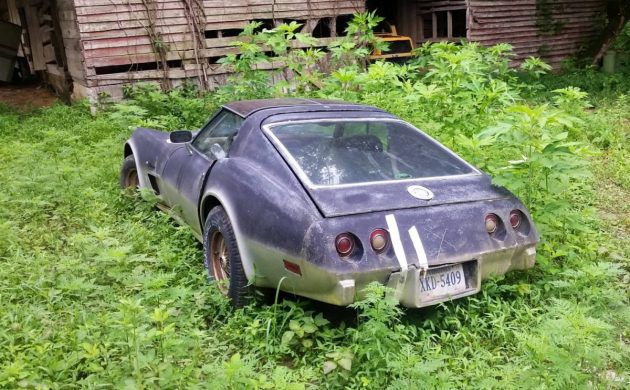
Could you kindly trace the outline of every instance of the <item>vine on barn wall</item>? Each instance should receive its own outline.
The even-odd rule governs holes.
[[[560,20],[554,19],[554,8],[559,11],[563,11],[563,5],[555,4],[554,0],[536,0],[536,26],[540,32],[554,35],[559,33],[564,28],[564,23]]]
[[[168,44],[164,40],[160,32],[156,27],[158,6],[157,5],[157,0],[142,0],[142,4],[147,12],[147,25],[143,26],[147,32],[151,43],[152,48],[157,57],[157,61],[158,69],[161,69],[163,74],[163,82],[161,85],[163,89],[168,90],[172,88],[172,84],[168,75],[168,66],[167,53],[169,50]]]
[[[190,32],[193,42],[193,49],[194,59],[197,69],[200,89],[207,89],[209,85],[208,82],[208,76],[206,72],[207,69],[205,56],[199,52],[206,49],[205,36],[205,11],[202,0],[181,0],[184,4],[185,14],[189,26]]]
[[[199,87],[205,90],[208,86],[208,78],[205,65],[205,57],[200,52],[206,48],[205,39],[205,11],[203,5],[202,0],[181,0],[184,7],[185,16],[187,20],[193,44],[193,60],[198,70]],[[173,86],[169,75],[168,52],[171,50],[161,33],[157,28],[158,10],[158,0],[142,0],[141,2],[147,13],[147,24],[142,25],[147,32],[153,52],[156,56],[157,68],[162,71],[162,79],[161,88],[164,90],[170,90]]]

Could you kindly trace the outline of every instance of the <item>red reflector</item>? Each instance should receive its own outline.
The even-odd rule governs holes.
[[[375,229],[370,236],[370,242],[372,247],[375,252],[379,253],[383,251],[387,246],[389,239],[387,231],[383,229]]]
[[[302,275],[300,267],[298,264],[288,261],[283,259],[283,261],[285,269],[301,276]]]
[[[521,214],[518,210],[513,210],[510,214],[510,223],[513,228],[516,229],[520,226],[521,222],[522,219]]]
[[[335,242],[336,249],[340,256],[348,256],[352,251],[354,247],[354,242],[352,238],[349,234],[344,233],[337,236]]]
[[[499,222],[498,218],[495,214],[488,214],[485,218],[485,227],[489,235],[497,231]]]

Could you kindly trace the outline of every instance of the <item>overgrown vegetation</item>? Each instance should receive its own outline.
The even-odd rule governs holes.
[[[486,49],[475,44],[434,44],[421,47],[411,64],[366,63],[368,31],[379,19],[366,13],[353,21],[348,34],[366,37],[362,42],[344,37],[328,51],[290,48],[293,39],[308,41],[293,24],[262,32],[252,24],[238,44],[240,53],[224,60],[240,73],[216,93],[201,96],[191,87],[164,94],[148,85],[129,90],[127,103],[109,106],[93,117],[85,105],[62,106],[26,113],[0,108],[1,163],[0,261],[0,386],[10,388],[273,388],[284,389],[319,388],[627,388],[630,372],[629,330],[630,181],[628,77],[603,76],[592,70],[573,70],[565,76],[546,75],[547,66],[532,57],[518,71],[508,68],[510,49],[506,44]],[[207,283],[200,248],[186,227],[179,227],[145,201],[123,194],[116,184],[123,143],[136,124],[164,129],[197,128],[225,100],[273,96],[301,96],[335,98],[375,105],[399,115],[448,145],[526,201],[543,236],[536,268],[486,282],[479,295],[424,310],[403,310],[387,299],[383,286],[372,285],[366,298],[345,311],[295,298],[233,310],[214,286]],[[254,70],[269,60],[285,63],[280,76],[285,82],[271,85],[269,74]]]

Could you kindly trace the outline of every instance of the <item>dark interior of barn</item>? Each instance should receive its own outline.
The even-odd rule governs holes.
[[[54,11],[52,2],[42,1],[38,6],[16,7],[14,0],[0,1],[0,102],[21,106],[31,105],[36,106],[49,105],[56,100],[55,89],[59,93],[63,89],[55,88],[56,84],[63,81],[64,63],[65,52],[58,27],[51,15]],[[33,23],[33,20],[38,20],[37,29],[26,29],[22,27]]]
[[[398,35],[411,37],[415,45],[428,41],[441,41],[448,40],[456,42],[467,37],[467,10],[466,1],[462,0],[440,1],[421,1],[399,0],[390,1],[382,0],[366,0],[366,10],[375,11],[377,15],[384,17],[387,23],[396,27]]]

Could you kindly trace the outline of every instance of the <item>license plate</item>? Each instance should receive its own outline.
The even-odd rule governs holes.
[[[427,271],[426,275],[420,274],[420,292],[422,300],[428,301],[434,299],[457,295],[467,289],[466,281],[462,264],[449,266]]]

